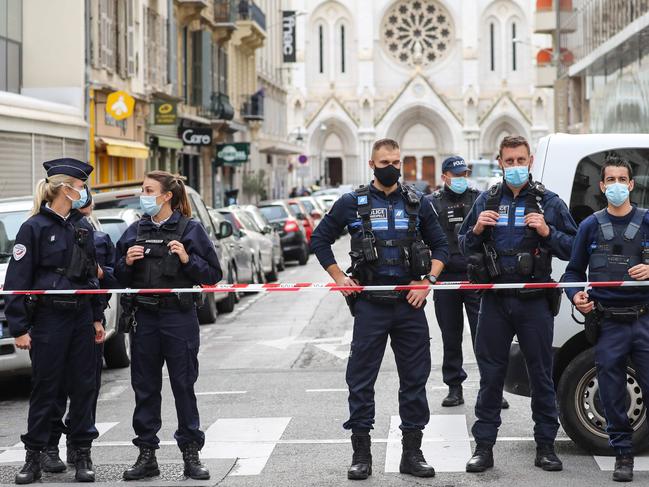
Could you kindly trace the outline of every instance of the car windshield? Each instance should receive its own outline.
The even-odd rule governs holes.
[[[29,217],[29,211],[16,211],[14,212],[0,213],[0,262],[7,262],[11,256],[17,232],[24,221],[25,222]]]
[[[314,211],[316,209],[312,202],[308,200],[302,200],[302,203],[308,212],[310,213]]]
[[[288,215],[284,207],[277,205],[268,206],[260,207],[260,210],[265,217],[271,222],[274,222],[288,218]]]
[[[116,244],[119,240],[128,227],[128,224],[124,220],[118,219],[110,219],[100,218],[101,229],[110,236],[112,242]]]
[[[241,222],[245,228],[256,232],[261,232],[261,230],[253,219],[249,217],[249,215],[245,212],[239,212],[237,216],[237,217]]]
[[[300,207],[297,203],[289,203],[289,205],[291,209],[296,215],[300,213],[302,213],[302,211]]]
[[[480,177],[488,178],[491,177],[501,175],[501,172],[497,162],[490,162],[488,163],[477,163],[469,164],[469,168],[471,171],[470,176],[475,178]]]
[[[221,212],[221,214],[227,221],[231,223],[232,227],[236,229],[240,229],[241,225],[233,213],[227,212]]]
[[[106,201],[100,202],[95,202],[94,210],[115,209],[113,208],[133,209],[140,210],[140,201],[139,196],[128,196],[123,198],[118,198]]]

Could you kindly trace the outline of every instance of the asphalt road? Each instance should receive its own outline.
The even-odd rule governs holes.
[[[258,294],[244,297],[231,315],[220,315],[215,323],[201,328],[200,377],[196,387],[202,424],[208,440],[201,456],[212,471],[211,481],[199,482],[182,479],[181,457],[173,438],[176,421],[172,393],[167,380],[163,390],[163,425],[160,436],[163,441],[158,457],[162,470],[161,477],[134,484],[160,485],[283,486],[336,486],[347,483],[346,470],[352,457],[348,433],[340,426],[347,418],[345,367],[351,339],[352,319],[340,294],[323,291]],[[484,474],[466,474],[463,467],[471,452],[470,427],[474,419],[473,408],[479,378],[468,333],[465,333],[465,362],[469,378],[465,384],[466,405],[454,409],[439,406],[447,391],[441,380],[441,340],[432,305],[427,305],[427,315],[430,323],[433,370],[427,387],[432,419],[424,435],[424,456],[438,469],[435,479],[419,479],[399,474],[400,438],[398,431],[398,378],[391,349],[387,349],[376,387],[377,416],[373,439],[374,475],[362,485],[507,486],[587,486],[611,485],[610,459],[596,459],[577,448],[561,430],[556,449],[564,462],[563,473],[546,473],[533,466],[535,448],[528,398],[507,395],[512,408],[503,412],[503,424],[495,451],[495,468]],[[132,441],[131,417],[134,401],[127,369],[105,371],[97,416],[100,436],[92,448],[99,483],[122,484],[120,472],[138,456]],[[0,483],[11,483],[24,455],[18,438],[25,428],[29,396],[28,380],[16,379],[0,382]],[[327,276],[313,257],[306,266],[290,266],[280,275],[283,282],[326,281]],[[636,459],[636,484],[649,483],[649,459]],[[66,474],[44,476],[43,483],[72,482],[70,468]],[[347,244],[345,238],[336,244],[336,254],[344,264]]]

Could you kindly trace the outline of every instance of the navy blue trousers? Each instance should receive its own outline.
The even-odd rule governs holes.
[[[480,305],[480,294],[475,291],[434,291],[434,306],[437,321],[441,331],[443,346],[443,355],[442,374],[444,383],[450,386],[461,385],[468,376],[463,368],[463,355],[462,346],[464,326],[464,315],[463,310],[465,308],[471,333],[472,342],[474,344]]]
[[[355,317],[351,349],[347,367],[346,378],[349,390],[349,402],[350,418],[343,426],[354,431],[368,431],[373,428],[375,414],[374,387],[385,351],[388,336],[394,353],[400,382],[399,393],[399,411],[402,430],[422,430],[428,422],[430,416],[426,393],[426,385],[430,372],[431,366],[429,330],[423,307],[417,310],[404,301],[388,304],[371,302],[360,298],[355,304]]]
[[[136,446],[158,448],[159,440],[157,434],[161,427],[161,406],[162,372],[163,364],[166,363],[170,382],[175,401],[178,424],[174,437],[181,448],[190,443],[196,443],[201,449],[204,443],[204,434],[201,430],[194,385],[198,377],[199,326],[195,310],[185,311],[162,309],[155,311],[139,309],[136,314],[137,326],[135,332],[131,333],[131,380],[136,402],[133,418],[133,426],[136,436],[133,442]]]
[[[629,423],[627,412],[627,389],[626,370],[628,358],[632,361],[638,382],[646,398],[649,393],[649,316],[645,315],[633,323],[623,323],[605,319],[602,325],[601,334],[596,346],[595,351],[600,397],[607,421],[607,432],[609,436],[609,445],[619,454],[632,453],[632,427]]]
[[[532,417],[535,424],[534,435],[537,444],[552,444],[555,440],[559,425],[555,393],[552,375],[553,357],[552,347],[554,320],[545,296],[528,299],[500,295],[493,292],[486,292],[482,297],[475,344],[475,351],[481,377],[480,386],[475,408],[476,421],[471,429],[476,442],[491,445],[495,444],[501,421],[501,404],[510,348],[514,335],[516,335],[526,362],[531,388],[531,401]]]
[[[96,394],[95,358],[96,348],[94,341],[95,335],[90,304],[79,310],[61,310],[39,305],[34,318],[34,325],[30,332],[32,340],[31,356],[32,362],[32,387],[28,417],[28,432],[20,437],[27,448],[41,450],[48,445],[58,397],[65,388],[65,383],[69,380],[70,404],[70,414],[69,437],[72,447],[89,447],[98,434],[95,425],[92,401],[87,400]]]

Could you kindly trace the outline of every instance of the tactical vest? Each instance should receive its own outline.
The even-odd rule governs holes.
[[[352,270],[354,275],[360,279],[363,284],[370,284],[377,275],[419,279],[430,271],[431,262],[430,251],[424,242],[417,227],[417,223],[420,206],[420,196],[410,187],[403,184],[404,197],[393,206],[378,208],[372,208],[372,197],[369,186],[363,185],[355,190],[357,197],[357,209],[361,222],[360,237],[353,237],[351,243]]]
[[[646,240],[646,236],[639,231],[642,225],[648,210],[637,208],[633,217],[627,226],[612,223],[605,209],[599,211],[594,214],[599,225],[596,245],[589,258],[589,281],[615,281],[632,280],[627,271],[632,267],[643,262],[643,251],[649,251],[649,244]]]
[[[534,229],[524,225],[525,214],[534,213],[545,214],[541,203],[545,192],[545,187],[540,183],[530,181],[525,200],[524,207],[515,207],[514,219],[515,223],[513,231],[519,243],[515,248],[503,248],[495,239],[495,228],[486,228],[485,233],[484,253],[479,257],[484,259],[484,266],[487,270],[488,278],[487,282],[512,279],[524,281],[545,280],[551,275],[551,263],[552,257],[549,249],[542,245],[541,238]],[[502,183],[498,183],[489,189],[485,209],[499,213],[503,187]],[[477,266],[475,257],[469,257],[470,279],[479,282],[485,282],[485,274],[481,279],[471,275]],[[506,216],[501,216],[503,223],[509,227],[509,207]]]
[[[90,237],[90,230],[75,223],[74,228],[74,235],[72,248],[68,255],[69,259],[67,266],[63,268],[55,268],[54,272],[67,277],[71,281],[78,283],[87,283],[89,280],[97,277],[97,263],[94,250],[94,241]]]
[[[145,228],[139,222],[135,245],[144,246],[144,258],[134,262],[134,271],[133,288],[187,288],[192,287],[196,284],[182,272],[182,265],[178,256],[169,251],[168,244],[174,240],[180,241],[190,220],[182,215],[175,225],[163,224],[158,230],[152,226]]]
[[[433,195],[436,205],[436,209],[438,213],[438,220],[447,238],[449,246],[449,259],[444,269],[446,272],[466,272],[466,266],[465,260],[459,248],[458,236],[458,232],[461,226],[475,201],[480,193],[476,190],[471,188],[466,190],[463,194],[455,196],[450,195],[447,190],[442,190],[436,191]]]

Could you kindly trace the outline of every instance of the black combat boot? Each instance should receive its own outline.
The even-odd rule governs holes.
[[[453,407],[458,406],[464,404],[463,393],[463,389],[461,385],[454,385],[449,387],[448,395],[444,399],[442,403],[442,407]]]
[[[45,451],[41,455],[41,467],[44,472],[53,473],[60,473],[66,471],[66,466],[61,459],[59,455],[59,450],[57,446],[48,446]]]
[[[402,432],[402,455],[399,469],[400,473],[409,474],[418,477],[435,477],[435,471],[433,467],[427,464],[425,459],[421,450],[421,446],[423,434],[422,430],[410,430]]]
[[[123,476],[124,480],[140,480],[148,477],[152,477],[160,475],[160,473],[155,453],[155,449],[146,447],[140,447],[140,452],[138,458],[133,466],[124,471]]]
[[[95,482],[95,474],[91,457],[91,451],[90,447],[84,447],[82,448],[76,448],[74,453],[75,457],[75,461],[74,465],[76,470],[75,476],[75,480],[79,482]]]
[[[66,439],[66,463],[69,465],[73,466],[75,463],[75,450],[68,439],[67,441]]]
[[[37,450],[26,449],[25,463],[21,470],[15,475],[15,484],[28,484],[40,479],[42,475],[41,468],[41,452]]]
[[[619,482],[629,482],[633,480],[634,457],[630,454],[626,454],[622,455],[616,455],[615,468],[612,477],[613,480]]]
[[[492,446],[478,443],[473,455],[467,463],[466,466],[466,472],[474,473],[483,472],[490,468],[492,468],[494,464]]]
[[[503,395],[501,403],[501,409],[509,409],[510,407],[509,403],[508,402]]]
[[[184,475],[195,480],[207,480],[211,477],[209,471],[205,466],[201,464],[199,457],[199,446],[195,443],[191,443],[184,446],[181,449],[183,455],[184,467]]]
[[[554,444],[545,444],[537,446],[535,462],[535,466],[542,468],[545,471],[561,471],[563,468],[563,464],[556,454],[554,448]]]
[[[353,433],[351,439],[353,450],[352,464],[348,470],[347,478],[353,480],[363,480],[368,478],[372,473],[371,439],[369,433]]]

